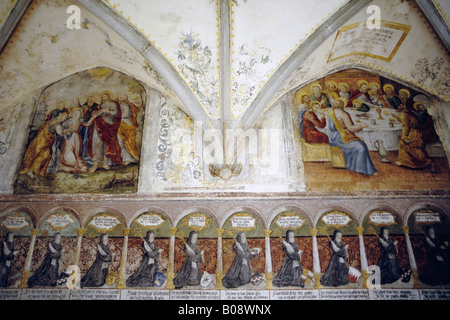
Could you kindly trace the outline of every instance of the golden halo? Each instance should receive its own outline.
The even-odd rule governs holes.
[[[370,89],[371,88],[374,86],[376,86],[378,90],[379,88],[380,90],[380,85],[376,82],[371,82],[369,85]]]
[[[332,84],[337,88],[338,87],[336,82],[334,81],[328,81],[326,85],[327,85],[327,87],[331,84]]]
[[[407,89],[403,89],[405,88],[401,89],[400,88],[399,93],[404,92],[406,93],[408,98],[410,97],[410,91]]]
[[[369,86],[368,81],[364,80],[359,80],[357,83],[359,89],[364,83],[366,86]]]
[[[108,90],[104,90],[100,95],[100,98],[103,97],[104,94],[108,94],[112,100],[113,96],[112,92]]]
[[[346,104],[347,106],[347,99],[343,98],[344,97],[340,97],[335,100],[337,101],[342,101],[345,107]]]
[[[383,90],[386,91],[386,88],[391,88],[394,92],[395,90],[393,86],[394,85],[389,84],[385,84],[383,87]]]
[[[349,85],[346,83],[339,83],[339,84],[338,88],[339,87],[343,86],[346,87],[347,91],[349,89]]]

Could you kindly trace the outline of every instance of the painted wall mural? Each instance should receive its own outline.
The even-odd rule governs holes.
[[[264,45],[265,40],[259,39],[250,44],[246,43],[243,43],[239,46],[238,51],[239,55],[234,60],[234,67],[232,71],[232,103],[233,107],[231,111],[231,119],[235,120],[241,118],[255,97],[260,88],[259,82],[263,79],[267,77],[270,71],[265,70],[264,65],[268,64],[271,60],[271,49]]]
[[[179,43],[179,50],[177,51],[178,67],[188,83],[210,116],[215,119],[220,118],[219,83],[218,77],[214,76],[213,49],[207,45],[203,45],[198,33],[189,32],[191,33],[184,33],[180,36],[181,40]]]
[[[135,80],[123,74],[107,68],[100,67],[81,72],[61,80],[45,89],[38,99],[34,116],[15,189],[15,193],[67,193],[114,192],[135,192],[138,173],[142,135],[143,115],[147,97],[143,86]]]
[[[176,289],[186,288],[191,286],[203,288],[214,287],[216,279],[212,275],[216,272],[217,256],[217,239],[214,239],[217,235],[216,229],[218,228],[216,223],[209,215],[200,213],[194,213],[186,216],[178,222],[175,235],[175,241],[173,270],[174,274],[173,283],[173,287]]]
[[[69,15],[66,11],[69,5],[75,5],[76,1],[56,0],[33,1],[24,16],[1,55],[0,77],[2,84],[0,91],[0,99],[3,106],[7,107],[16,104],[21,95],[32,92],[82,70],[86,70],[95,66],[105,66],[126,72],[154,87],[170,95],[172,91],[160,82],[157,76],[147,70],[147,61],[126,41],[94,15],[89,10],[81,9],[80,29],[70,29],[66,26]],[[18,96],[16,89],[18,87],[23,88]]]
[[[119,289],[123,290],[144,289],[161,298],[167,298],[165,291],[203,293],[213,290],[288,290],[292,291],[332,289],[415,289],[450,288],[449,216],[436,208],[427,206],[413,210],[406,221],[387,208],[371,209],[360,222],[353,216],[340,208],[325,210],[314,224],[309,216],[294,210],[285,210],[275,216],[270,223],[270,229],[265,229],[261,220],[253,213],[239,210],[233,214],[220,226],[214,217],[207,213],[197,212],[186,214],[174,225],[165,215],[152,211],[144,211],[129,224],[119,214],[107,209],[100,209],[82,224],[74,210],[61,207],[50,210],[37,226],[32,214],[11,210],[0,218],[2,242],[0,264],[0,294],[6,294],[6,290],[33,289],[73,289],[72,298],[90,297],[98,289]],[[57,290],[55,294],[68,299],[69,290]]]
[[[273,271],[278,274],[273,278],[274,288],[296,287],[312,289],[314,284],[313,261],[313,253],[312,240],[310,231],[312,228],[308,218],[294,211],[286,211],[279,214],[274,220],[271,225],[272,235],[270,242]]]
[[[296,91],[293,97],[298,118],[294,119],[294,126],[298,128],[301,136],[300,141],[307,182],[307,189],[350,190],[354,187],[358,190],[391,190],[448,188],[449,169],[442,142],[437,132],[433,118],[426,109],[430,106],[429,98],[420,92],[372,73],[356,69],[348,69],[325,77],[311,83]],[[343,180],[357,183],[342,184]],[[321,181],[329,181],[324,185]]]
[[[381,8],[379,28],[371,29],[366,26],[371,23],[370,16],[364,9],[350,19],[334,34],[323,42],[314,51],[289,77],[280,88],[274,99],[278,99],[294,88],[302,87],[313,79],[319,78],[328,73],[345,68],[359,68],[386,75],[401,82],[417,87],[438,97],[445,102],[449,102],[448,87],[448,79],[449,61],[447,52],[438,38],[431,35],[430,30],[431,26],[417,6],[414,1],[375,0],[370,3]],[[441,7],[436,2],[437,8]]]
[[[166,185],[177,185],[181,184],[188,185],[199,185],[202,180],[202,163],[200,155],[194,153],[194,123],[191,118],[177,107],[163,100],[160,111],[159,134],[156,154],[157,158],[155,168],[157,180]]]
[[[450,96],[450,81],[449,83],[450,68],[446,65],[445,60],[441,57],[437,57],[431,58],[425,57],[418,60],[415,64],[415,70],[411,72],[411,77],[420,84],[431,88],[441,96]]]
[[[169,268],[170,239],[166,236],[170,234],[170,224],[164,216],[153,212],[145,212],[133,221],[131,226],[128,250],[128,256],[126,273],[130,275],[126,281],[126,287],[161,287],[165,284]]]
[[[380,30],[364,29],[368,11],[362,10],[343,21],[345,0],[322,0],[320,5],[308,1],[204,0],[103,0],[97,1],[33,0],[0,56],[0,295],[0,300],[145,300],[219,300],[262,299],[299,300],[356,299],[369,300],[446,300],[450,299],[450,212],[447,204],[450,178],[448,139],[449,55],[413,1],[372,0],[382,11],[383,22]],[[81,29],[67,29],[67,5],[76,4],[81,7]],[[18,1],[10,0],[0,3],[0,30],[8,14]],[[338,23],[342,26],[318,45],[316,29],[321,25],[330,32]],[[212,127],[230,128],[230,135],[210,135]],[[213,149],[218,160],[209,165],[205,151]],[[311,35],[314,48],[301,44]],[[330,25],[327,19],[335,12],[339,18]],[[218,153],[226,151],[223,162]]]
[[[219,88],[220,69],[219,62],[219,27],[218,20],[219,2],[215,0],[198,0],[188,3],[177,1],[166,1],[156,0],[146,3],[138,1],[103,0],[120,15],[131,22],[169,61],[173,65],[194,94],[207,114],[213,119],[219,119],[221,115]]]
[[[77,231],[80,227],[79,222],[71,213],[63,210],[58,210],[50,215],[42,221],[38,228],[39,232],[36,236],[34,243],[35,250],[31,259],[30,272],[33,274],[27,280],[27,286],[30,288],[41,286],[46,286],[55,287],[64,277],[59,270],[66,270],[76,261],[72,260],[76,257],[77,245]]]

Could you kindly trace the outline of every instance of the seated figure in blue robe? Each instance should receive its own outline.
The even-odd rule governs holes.
[[[373,175],[378,173],[371,159],[368,148],[365,142],[354,133],[357,132],[368,126],[365,124],[359,125],[355,125],[347,112],[343,110],[344,106],[344,101],[337,101],[328,114],[329,119],[328,120],[330,132],[329,138],[330,142],[330,146],[339,146],[343,152],[346,164],[346,168],[349,170],[368,175]]]

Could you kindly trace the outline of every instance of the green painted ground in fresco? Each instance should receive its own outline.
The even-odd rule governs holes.
[[[23,174],[18,177],[15,187],[15,194],[47,193],[136,193],[137,189],[138,171],[138,165],[131,164],[128,166],[112,166],[109,171],[99,169],[92,173],[75,174],[60,172],[53,174],[49,174],[45,177],[39,176],[31,177],[27,174]]]

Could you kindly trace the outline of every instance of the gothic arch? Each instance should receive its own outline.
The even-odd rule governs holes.
[[[125,226],[129,225],[128,219],[127,218],[120,209],[117,208],[112,206],[102,206],[90,211],[85,217],[82,222],[82,226],[85,227],[88,222],[94,217],[98,214],[107,213],[109,213],[118,217],[124,225]]]
[[[193,206],[195,207],[190,207],[182,210],[178,213],[174,219],[173,224],[175,226],[177,226],[180,221],[185,217],[191,214],[196,213],[205,214],[213,218],[216,224],[219,225],[219,222],[215,213],[215,212],[208,208],[203,206]]]
[[[81,226],[81,216],[75,209],[65,206],[58,206],[50,209],[43,213],[41,217],[39,218],[38,222],[38,226],[43,222],[51,215],[61,211],[68,213],[76,218],[79,225]]]
[[[341,205],[337,205],[333,206],[334,205],[330,205],[320,209],[314,216],[313,222],[313,226],[316,227],[318,223],[322,216],[328,212],[336,210],[341,211],[349,215],[355,222],[355,224],[359,225],[360,223],[360,217],[351,209],[347,207]]]
[[[424,202],[420,201],[422,202],[419,202],[415,203],[408,208],[405,213],[404,224],[407,225],[409,219],[412,214],[418,210],[422,209],[426,209],[435,210],[440,213],[447,216],[448,219],[450,219],[450,213],[445,209],[439,205],[434,203]]]
[[[400,221],[402,224],[406,224],[407,219],[405,218],[405,214],[395,209],[389,204],[381,202],[377,202],[375,203],[370,205],[365,208],[362,212],[362,214],[359,226],[363,226],[362,225],[366,217],[371,211],[376,210],[385,210],[391,213],[397,217]]]
[[[28,206],[21,205],[17,206],[12,206],[8,207],[1,211],[0,212],[0,218],[1,218],[9,214],[17,212],[22,212],[28,215],[31,220],[33,224],[32,228],[36,228],[38,224],[38,219],[36,211],[30,207]]]
[[[245,212],[256,216],[256,218],[260,221],[264,228],[266,228],[268,223],[264,217],[259,210],[250,206],[241,206],[239,207],[235,207],[231,209],[230,209],[223,215],[219,225],[223,228],[228,219],[236,213]]]
[[[249,127],[253,126],[267,105],[273,98],[281,86],[296,69],[303,64],[313,51],[324,41],[336,31],[351,17],[371,2],[370,0],[359,1],[351,0],[327,20],[312,33],[276,71],[267,82],[246,112],[241,120]]]
[[[311,216],[306,209],[297,204],[286,204],[273,209],[267,219],[268,220],[267,222],[269,226],[267,228],[271,225],[274,220],[280,214],[287,211],[293,211],[300,214],[301,215],[307,219],[311,226],[313,225],[313,220]]]
[[[132,45],[154,68],[166,81],[183,103],[194,121],[206,121],[211,120],[197,99],[186,83],[172,65],[157,48],[154,47],[150,41],[146,38],[128,21],[114,12],[102,1],[79,0],[78,2],[95,15]]]
[[[160,215],[164,217],[171,226],[174,224],[172,217],[166,212],[166,210],[160,207],[151,205],[153,206],[145,207],[141,208],[131,214],[129,218],[129,221],[127,221],[127,227],[130,227],[133,222],[142,214],[147,213],[155,213]]]

